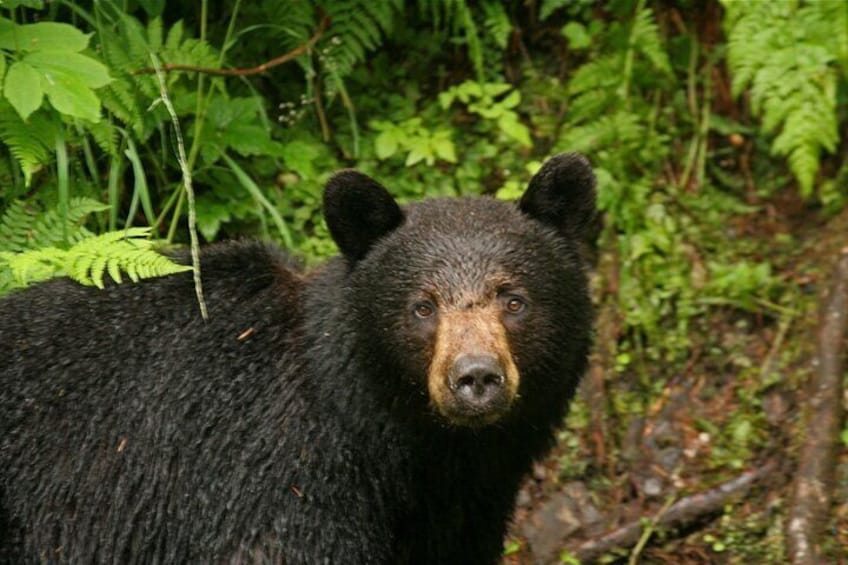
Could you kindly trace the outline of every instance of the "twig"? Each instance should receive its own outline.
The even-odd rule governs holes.
[[[160,97],[170,116],[175,133],[177,144],[177,155],[182,175],[183,184],[188,202],[188,224],[195,291],[202,318],[208,321],[208,310],[204,299],[201,275],[200,252],[196,226],[196,214],[191,172],[187,162],[185,148],[179,120],[168,94],[164,74],[159,68],[159,60],[152,52],[150,55],[160,87]]]
[[[201,67],[192,65],[176,64],[170,64],[139,69],[131,73],[135,75],[172,71],[187,71],[219,76],[246,76],[261,73],[294,59],[310,50],[321,37],[329,25],[330,21],[329,17],[325,13],[321,18],[316,32],[302,45],[284,54],[252,68],[228,69]]]
[[[834,470],[836,465],[836,450],[843,414],[841,409],[846,327],[848,324],[848,248],[843,248],[833,270],[831,285],[822,301],[817,339],[817,369],[812,378],[805,439],[801,451],[787,523],[786,547],[790,562],[794,564],[812,564],[820,562],[818,544],[830,505]]]
[[[665,503],[653,518],[647,522],[645,527],[628,560],[628,565],[637,565],[641,553],[655,531],[662,518],[671,507],[675,499],[673,495],[668,497]]]
[[[783,343],[796,313],[791,310],[783,312],[779,322],[777,334],[766,356],[761,368],[759,382],[764,383],[770,379],[775,368],[777,355],[782,349]]]
[[[747,492],[753,484],[772,473],[776,467],[775,462],[769,462],[759,468],[744,472],[739,476],[718,486],[698,494],[692,495],[679,500],[655,517],[652,528],[679,528],[690,524],[701,518],[712,514],[721,510],[730,498]],[[580,562],[587,563],[598,559],[613,549],[630,547],[639,542],[646,526],[643,520],[639,519],[584,543],[572,551]]]

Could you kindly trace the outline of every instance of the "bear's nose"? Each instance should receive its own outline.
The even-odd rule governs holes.
[[[465,354],[457,358],[448,377],[450,388],[457,400],[474,410],[485,411],[497,404],[504,396],[505,392],[504,381],[504,371],[497,359],[490,355],[477,355]]]

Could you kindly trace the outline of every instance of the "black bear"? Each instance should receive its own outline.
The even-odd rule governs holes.
[[[578,243],[595,212],[594,175],[583,156],[562,153],[544,164],[517,205],[485,197],[427,200],[401,207],[379,183],[356,171],[338,172],[327,184],[324,197],[325,219],[342,255],[306,272],[279,250],[260,243],[228,243],[203,249],[202,270],[210,320],[199,317],[191,276],[184,274],[96,290],[65,280],[51,281],[0,299],[0,562],[101,563],[469,564],[497,562],[521,477],[550,446],[585,366],[590,345],[591,307]]]

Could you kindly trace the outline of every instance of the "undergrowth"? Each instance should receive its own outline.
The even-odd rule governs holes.
[[[792,191],[804,201],[838,213],[848,201],[845,138],[848,117],[848,5],[841,2],[683,2],[552,0],[297,1],[167,3],[144,0],[132,3],[14,0],[0,6],[0,293],[55,276],[70,276],[90,285],[184,270],[156,253],[160,244],[185,244],[187,208],[171,121],[150,68],[156,59],[167,67],[165,85],[185,138],[186,160],[194,182],[198,232],[207,241],[246,236],[276,241],[313,263],[336,252],[321,215],[321,188],[332,171],[353,166],[381,180],[401,202],[431,196],[489,195],[515,200],[546,157],[558,151],[584,151],[596,169],[601,213],[595,246],[602,251],[595,267],[598,309],[611,313],[617,329],[606,354],[620,388],[610,404],[618,414],[644,413],[671,376],[687,371],[703,342],[704,321],[717,312],[754,317],[768,325],[795,315],[791,284],[776,274],[771,254],[747,239],[746,226],[760,221],[771,197]],[[746,436],[746,420],[730,420],[726,451],[715,463],[732,468],[756,447],[759,435]],[[772,254],[793,248],[790,234],[775,234]],[[291,60],[260,73],[250,70],[291,51]],[[739,400],[748,409],[761,400],[756,395]],[[747,439],[732,450],[733,434]]]

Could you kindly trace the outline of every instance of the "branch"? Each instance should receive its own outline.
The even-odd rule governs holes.
[[[649,527],[654,528],[681,528],[693,523],[705,516],[721,511],[730,498],[745,493],[757,482],[775,471],[776,465],[773,461],[759,468],[747,471],[735,478],[709,490],[680,499],[658,515]],[[608,552],[618,548],[630,547],[638,543],[646,526],[643,519],[639,519],[584,543],[572,551],[581,563],[588,563],[598,559]]]
[[[188,71],[220,76],[245,76],[261,73],[287,62],[303,54],[312,48],[317,41],[322,37],[330,22],[330,17],[324,14],[320,18],[318,29],[307,42],[293,50],[252,68],[232,69],[210,68],[179,64],[163,64],[159,70],[163,72],[172,71]],[[156,68],[149,67],[132,71],[133,75],[157,73]]]
[[[208,320],[208,311],[204,296],[201,275],[200,252],[199,241],[197,236],[195,202],[191,171],[188,165],[182,133],[178,117],[169,96],[164,75],[159,69],[158,59],[152,52],[151,57],[160,87],[160,97],[171,118],[177,142],[177,156],[182,175],[183,184],[188,202],[188,224],[191,246],[191,254],[195,291],[202,318]]]
[[[816,370],[811,382],[805,441],[802,448],[788,516],[786,542],[788,556],[792,564],[812,564],[820,562],[817,546],[830,506],[834,470],[836,466],[836,452],[843,414],[841,409],[846,327],[848,323],[848,248],[843,248],[833,270],[831,285],[822,301],[817,339]]]

